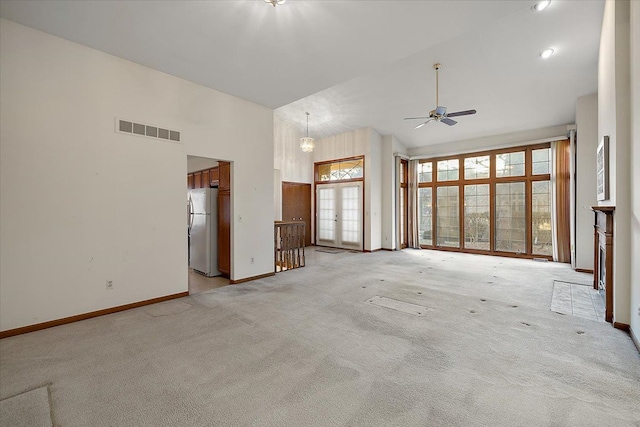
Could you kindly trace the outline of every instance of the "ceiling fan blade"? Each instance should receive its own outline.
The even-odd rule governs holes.
[[[433,120],[434,119],[429,119],[421,123],[414,127],[414,129],[418,129],[422,127],[429,122]]]
[[[448,117],[443,117],[440,121],[443,123],[448,124],[446,125],[452,126],[456,124],[457,122],[457,121],[447,118]]]
[[[454,117],[461,116],[477,114],[475,113],[478,111],[474,110],[464,110],[466,111],[462,111],[450,113],[445,116],[450,117]]]
[[[435,114],[438,115],[445,115],[446,111],[446,107],[438,106],[437,107],[435,111]]]
[[[404,118],[404,120],[408,120],[421,119],[427,119],[430,117],[410,117],[408,118]]]

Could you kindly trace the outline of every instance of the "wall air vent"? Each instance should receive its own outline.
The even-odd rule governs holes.
[[[116,122],[115,131],[119,133],[123,133],[149,137],[157,139],[161,139],[174,142],[180,142],[180,138],[181,136],[179,131],[171,130],[165,128],[128,121],[116,118]]]

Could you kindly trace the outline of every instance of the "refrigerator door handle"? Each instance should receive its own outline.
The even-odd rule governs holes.
[[[193,210],[193,202],[190,194],[189,197],[188,203],[189,207],[189,219],[188,230],[190,235],[191,230],[193,226],[194,213]]]

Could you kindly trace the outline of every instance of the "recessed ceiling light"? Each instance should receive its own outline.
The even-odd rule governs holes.
[[[545,0],[538,3],[533,6],[533,10],[537,11],[541,11],[545,9],[550,5],[551,1],[549,0]]]
[[[546,59],[553,55],[555,51],[553,51],[555,50],[550,48],[545,50],[539,55],[544,59]]]

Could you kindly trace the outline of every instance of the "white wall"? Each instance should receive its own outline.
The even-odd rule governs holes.
[[[369,250],[378,250],[382,248],[382,151],[382,137],[373,129],[370,130],[369,171],[365,177],[366,181],[368,177],[368,185],[369,189],[368,196],[365,200],[365,215],[370,215],[370,243]]]
[[[576,105],[576,123],[577,129],[576,152],[576,214],[575,257],[577,269],[593,270],[593,232],[594,214],[591,207],[596,205],[596,155],[598,140],[598,94],[593,94],[578,98]]]
[[[640,83],[637,76],[640,76],[640,2],[631,2],[630,18],[631,30],[631,76],[636,76],[631,81],[631,185],[631,252],[630,257],[632,261],[631,266],[631,332],[635,337],[636,343],[640,343],[640,261],[640,213]]]
[[[382,228],[382,249],[396,250],[395,237],[396,232],[395,221],[396,214],[395,207],[396,202],[395,197],[396,192],[395,185],[395,160],[393,154],[393,135],[386,135],[382,137],[381,146],[381,162],[382,166],[381,175],[381,188],[382,210],[381,214]]]
[[[281,180],[286,182],[313,183],[313,153],[305,153],[300,148],[300,140],[304,135],[298,131],[295,127],[279,119],[274,117],[274,169],[280,170]]]
[[[292,125],[287,123],[274,116],[274,151],[273,155],[274,173],[274,220],[282,220],[282,182],[313,183],[313,153],[305,153],[300,148],[300,139],[305,135],[300,132]],[[313,222],[314,215],[312,215],[312,230],[314,225]],[[314,236],[312,232],[312,241]]]
[[[318,162],[364,155],[365,159],[365,187],[364,191],[365,207],[364,240],[364,249],[368,251],[381,249],[382,218],[381,207],[381,174],[382,166],[381,162],[382,144],[380,135],[374,130],[370,128],[364,128],[358,130],[316,140],[316,147],[313,161]]]
[[[0,24],[0,236],[0,329],[6,330],[176,293],[187,291],[187,248],[185,212],[187,154],[232,161],[233,261],[232,278],[238,279],[272,272],[272,217],[263,213],[273,211],[273,114],[272,110],[1,19]],[[181,144],[113,132],[115,117],[166,126],[181,131]],[[114,289],[106,291],[105,280],[113,280]]]
[[[614,222],[614,270],[613,274],[614,290],[614,322],[629,324],[631,319],[631,284],[631,246],[630,207],[631,189],[630,108],[630,83],[629,38],[630,34],[629,15],[629,1],[620,1],[606,0],[600,44],[598,75],[598,140],[608,134],[610,141],[610,199],[598,202],[602,206],[615,205]]]
[[[382,165],[381,185],[382,207],[382,234],[381,236],[383,249],[393,250],[397,249],[396,240],[396,181],[395,160],[394,153],[406,154],[407,150],[401,142],[394,135],[384,135],[382,139],[381,161]]]

